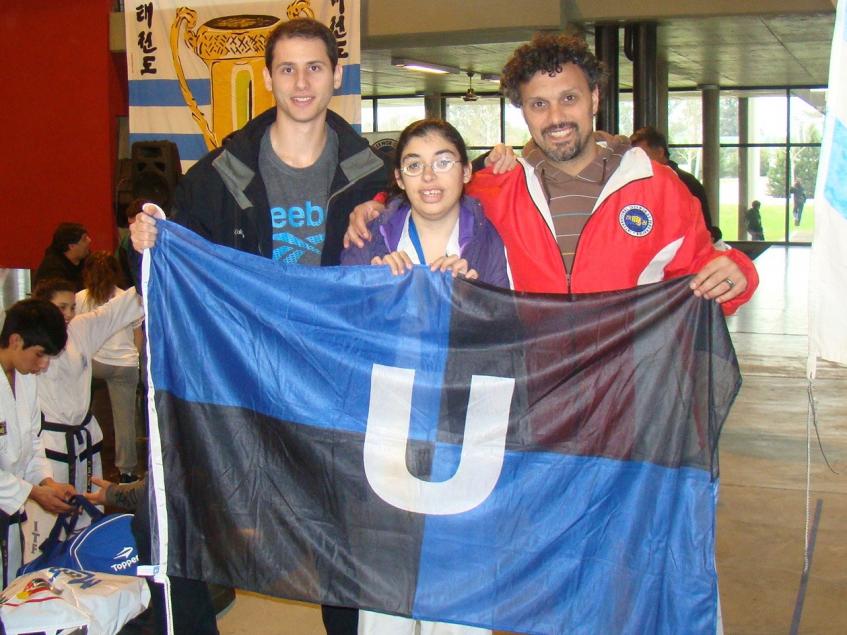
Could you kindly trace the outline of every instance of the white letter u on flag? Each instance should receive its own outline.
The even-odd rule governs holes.
[[[417,513],[439,515],[456,514],[470,510],[481,504],[494,489],[502,469],[511,402],[515,379],[473,375],[459,465],[453,477],[441,482],[424,481],[409,473],[406,463],[406,448],[409,434],[412,394],[415,371],[373,364],[368,418],[364,447],[364,466],[367,479],[377,495],[393,506]]]

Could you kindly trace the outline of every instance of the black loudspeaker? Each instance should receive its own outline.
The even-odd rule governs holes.
[[[129,204],[133,200],[132,189],[132,161],[128,158],[123,159],[119,159],[116,165],[114,189],[114,208],[117,226],[122,228],[127,226],[126,211]]]
[[[132,174],[132,192],[133,198],[143,198],[155,203],[168,213],[173,203],[174,191],[181,175],[181,167],[178,149],[175,143],[168,141],[133,142],[131,150]]]

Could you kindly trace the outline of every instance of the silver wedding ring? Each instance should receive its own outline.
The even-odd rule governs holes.
[[[730,278],[726,278],[725,281],[731,290],[732,289],[736,286],[736,283],[732,280]]]

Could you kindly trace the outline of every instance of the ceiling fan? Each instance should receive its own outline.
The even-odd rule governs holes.
[[[474,71],[467,71],[467,75],[469,79],[469,86],[466,92],[462,98],[464,101],[469,102],[477,101],[479,97],[476,93],[473,88],[473,81]]]

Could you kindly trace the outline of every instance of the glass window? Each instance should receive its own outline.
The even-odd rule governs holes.
[[[363,133],[368,132],[374,132],[373,109],[373,99],[366,98],[362,98],[361,103],[361,130]]]
[[[474,160],[480,156],[488,152],[489,148],[480,148],[476,149],[468,149],[468,156],[470,161]]]
[[[757,190],[752,198],[756,198],[762,202],[761,214],[764,237],[766,241],[786,241],[785,222],[787,193],[786,176],[786,150],[783,146],[778,148],[750,148],[748,152],[750,156],[751,171],[757,178]],[[755,163],[758,154],[758,165]]]
[[[807,89],[803,90],[792,90],[790,100],[791,125],[790,132],[792,143],[820,143],[823,135],[824,117],[826,106],[826,91],[821,89]]]
[[[721,143],[730,143],[734,144],[739,142],[738,100],[737,96],[731,95],[722,95],[719,99],[719,135]]]
[[[619,133],[628,137],[633,133],[634,112],[633,97],[631,93],[621,93],[619,96]]]
[[[452,124],[460,132],[467,146],[475,146],[490,147],[500,142],[500,97],[482,97],[473,102],[467,102],[457,97],[446,98],[446,120]]]
[[[401,131],[412,122],[425,118],[425,109],[423,97],[412,97],[408,98],[377,98],[377,122],[376,131]]]
[[[713,222],[717,224],[721,231],[723,240],[739,240],[739,234],[738,222],[740,203],[739,172],[738,168],[739,152],[737,148],[720,148],[720,161],[719,210],[712,210]]]
[[[673,144],[702,144],[702,99],[699,91],[697,92],[675,92],[669,93],[668,104],[668,143]]]
[[[791,216],[789,220],[789,239],[793,242],[811,242],[814,225],[814,199],[820,153],[820,146],[809,146],[791,148],[791,178],[788,189],[788,200]]]
[[[773,189],[772,177],[778,170],[779,150],[755,147],[721,148],[720,167],[720,188],[719,225],[722,231],[724,240],[752,240],[758,238],[751,234],[747,211],[753,208],[753,202],[757,200],[760,204],[758,210],[764,240],[780,242],[785,240],[785,195]],[[784,172],[784,153],[781,157]]]
[[[699,146],[691,147],[669,147],[670,159],[678,164],[680,169],[693,175],[702,182],[702,148]]]
[[[747,111],[747,139],[740,138],[739,143],[785,143],[787,127],[787,103],[785,91],[755,92],[746,91],[738,94],[738,99],[746,99]],[[738,109],[742,109],[741,103]]]
[[[530,135],[523,116],[521,109],[514,106],[506,99],[505,112],[505,144],[513,146],[522,147],[530,140]]]
[[[772,198],[764,197],[760,200],[762,204],[760,210],[761,222],[763,230],[763,239],[766,241],[785,242],[785,218],[786,210],[784,198]]]

